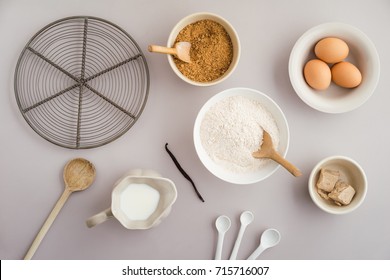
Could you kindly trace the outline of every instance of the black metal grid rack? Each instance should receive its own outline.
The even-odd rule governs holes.
[[[137,44],[128,33],[119,27],[105,20],[93,17],[69,17],[49,24],[32,37],[23,50],[19,58],[15,72],[14,84],[16,100],[22,115],[35,132],[45,139],[55,144],[66,148],[77,149],[93,148],[104,145],[118,138],[130,129],[142,113],[147,100],[149,89],[149,73],[145,57]]]

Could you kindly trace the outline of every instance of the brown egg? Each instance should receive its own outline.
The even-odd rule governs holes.
[[[342,40],[338,38],[330,37],[320,40],[315,46],[314,51],[317,57],[325,62],[330,63],[335,63],[339,62],[343,60],[348,56],[349,52],[349,48],[347,44]]]
[[[326,63],[322,61],[317,59],[314,59],[307,62],[304,68],[304,75],[305,79],[309,86],[310,86],[315,89],[319,90],[323,90],[328,88],[330,84],[331,80],[331,72],[329,67]]]
[[[351,63],[347,62],[340,62],[336,64],[331,68],[332,78],[333,82],[338,85],[342,87],[348,88],[352,88],[356,87],[360,84],[362,80],[362,76],[361,73],[357,67]]]

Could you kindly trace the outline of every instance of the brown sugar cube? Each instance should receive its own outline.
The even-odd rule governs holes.
[[[331,192],[335,186],[336,182],[338,181],[340,176],[340,172],[336,170],[334,170],[322,168],[320,172],[320,174],[317,184],[318,189],[320,189],[326,192]]]
[[[330,192],[328,196],[335,201],[336,204],[340,203],[340,204],[344,205],[348,205],[351,201],[356,192],[354,188],[347,183],[341,180],[340,180],[336,182],[335,187],[331,193]]]

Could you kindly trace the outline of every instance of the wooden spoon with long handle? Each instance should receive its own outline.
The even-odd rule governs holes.
[[[269,133],[264,130],[263,133],[263,141],[261,146],[258,151],[252,152],[252,156],[256,158],[268,158],[273,160],[279,163],[293,175],[297,177],[302,175],[301,171],[291,163],[284,158],[274,149],[271,136],[270,137]]]
[[[187,42],[179,42],[175,44],[173,48],[170,48],[161,46],[153,45],[149,45],[148,50],[151,52],[168,54],[176,56],[179,59],[185,62],[189,63],[191,62],[190,55],[191,43]]]
[[[86,190],[93,182],[96,174],[95,169],[92,163],[85,159],[80,158],[76,158],[68,162],[64,168],[63,178],[65,183],[65,189],[63,193],[52,210],[32,244],[26,255],[24,259],[27,260],[31,259],[35,253],[44,237],[60,211],[65,203],[72,192]]]

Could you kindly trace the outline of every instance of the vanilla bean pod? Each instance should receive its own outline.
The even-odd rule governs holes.
[[[184,170],[181,166],[176,158],[168,148],[168,143],[166,143],[165,146],[165,148],[167,152],[168,153],[175,164],[176,166],[182,174],[192,185],[197,195],[202,202],[205,202],[203,198],[197,189],[194,182],[193,181],[190,177]]]

